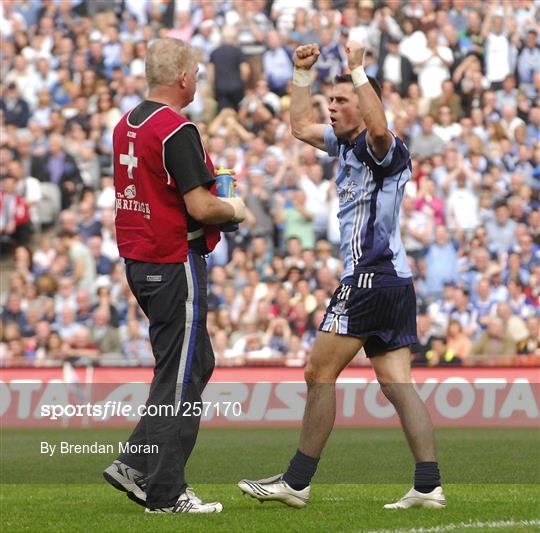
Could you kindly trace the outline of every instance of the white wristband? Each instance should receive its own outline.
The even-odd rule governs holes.
[[[359,87],[369,82],[368,78],[364,70],[364,66],[361,66],[354,68],[351,72],[352,81],[355,88]]]
[[[303,69],[294,68],[293,75],[293,84],[299,87],[307,87],[311,85],[311,78],[309,70]]]

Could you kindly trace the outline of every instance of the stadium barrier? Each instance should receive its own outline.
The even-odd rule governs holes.
[[[74,368],[65,364],[63,369],[2,369],[0,376],[0,413],[3,427],[116,427],[133,426],[143,412],[153,370],[141,368]],[[417,389],[430,410],[435,424],[444,427],[539,427],[540,385],[540,369],[533,368],[417,368],[413,373]],[[299,426],[303,413],[306,389],[301,368],[221,368],[216,370],[203,396],[203,402],[197,405],[183,402],[171,407],[175,415],[188,416],[200,412],[206,426]],[[336,426],[399,426],[399,421],[394,409],[382,394],[370,368],[349,368],[344,371],[336,387]],[[162,415],[156,411],[148,416]]]

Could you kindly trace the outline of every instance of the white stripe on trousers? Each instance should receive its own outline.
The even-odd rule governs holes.
[[[176,384],[175,399],[175,405],[182,401],[183,387],[190,341],[193,324],[193,304],[194,296],[193,273],[191,265],[190,256],[188,255],[187,260],[184,264],[188,292],[185,307],[185,322],[184,335],[181,352]]]

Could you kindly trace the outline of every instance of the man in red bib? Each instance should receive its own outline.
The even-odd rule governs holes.
[[[203,503],[187,485],[184,476],[185,465],[196,442],[200,417],[193,414],[214,368],[214,357],[206,326],[207,303],[206,254],[212,251],[220,239],[219,225],[227,221],[240,222],[245,218],[245,206],[240,198],[216,198],[214,168],[195,125],[179,113],[194,98],[198,67],[190,46],[179,39],[165,38],[153,42],[146,59],[146,75],[149,91],[147,99],[125,115],[116,126],[113,134],[117,240],[120,254],[125,260],[128,283],[139,304],[149,319],[149,332],[156,363],[146,408],[149,414],[143,416],[129,439],[129,451],[123,453],[103,473],[107,481],[145,507],[147,512],[220,512],[223,508],[219,502]]]

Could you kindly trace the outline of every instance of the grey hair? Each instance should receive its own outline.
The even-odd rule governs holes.
[[[161,85],[170,86],[177,82],[181,74],[185,72],[194,61],[193,50],[189,44],[179,39],[171,38],[167,37],[154,41],[149,48],[147,52],[145,67],[146,78],[149,88]]]

